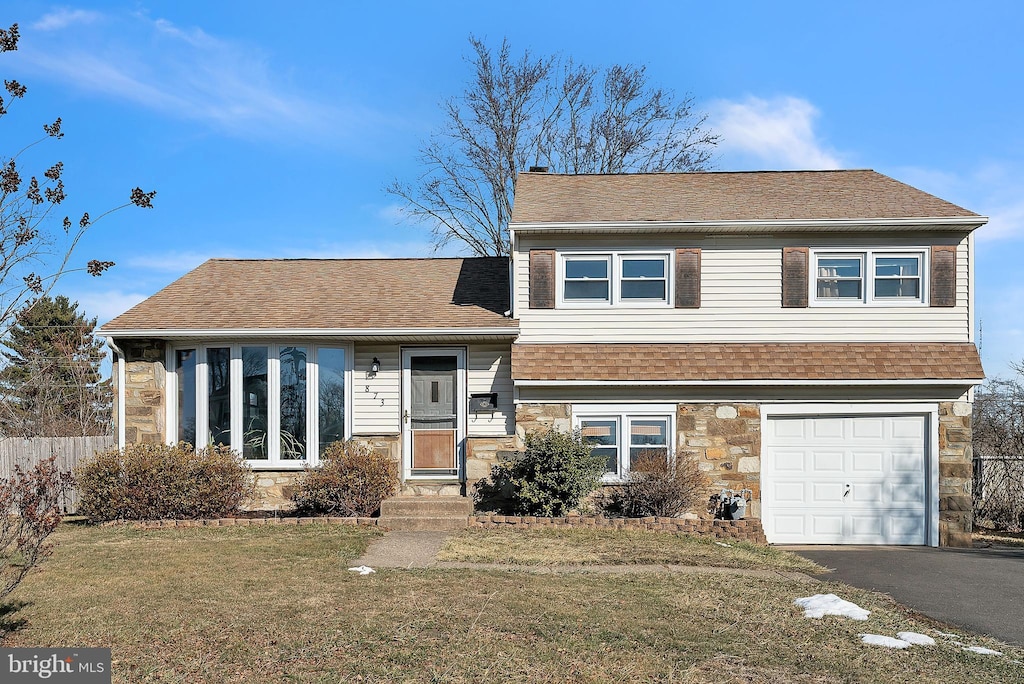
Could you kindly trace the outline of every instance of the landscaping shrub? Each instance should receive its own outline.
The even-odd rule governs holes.
[[[652,451],[640,454],[632,460],[630,471],[623,484],[610,489],[603,503],[605,513],[612,516],[629,517],[643,517],[652,516],[677,517],[691,509],[695,504],[705,502],[708,481],[695,458],[679,456],[667,459],[665,453]]]
[[[525,436],[525,450],[493,466],[489,477],[477,483],[474,497],[478,509],[496,511],[508,515],[547,516],[563,516],[569,511],[578,507],[583,499],[598,487],[606,466],[606,460],[603,456],[591,454],[592,446],[584,441],[579,431],[568,433],[553,431],[529,433]]]
[[[15,589],[27,573],[50,553],[51,549],[45,540],[57,527],[61,521],[61,501],[66,488],[72,483],[71,474],[59,471],[53,456],[28,469],[16,465],[14,473],[10,478],[0,481],[0,511],[7,513],[0,516],[0,600]]]
[[[254,489],[251,471],[239,457],[226,446],[207,447],[197,451],[190,444],[182,442],[172,446],[161,444],[130,444],[123,450],[113,450],[97,454],[79,467],[76,473],[80,497],[79,512],[94,521],[123,520],[219,518],[237,512],[241,505],[253,497]]]
[[[399,484],[398,465],[388,455],[375,452],[369,448],[351,441],[332,443],[324,452],[319,466],[307,469],[298,482],[293,498],[298,513],[308,515],[370,516],[378,513],[382,501],[395,493]]]

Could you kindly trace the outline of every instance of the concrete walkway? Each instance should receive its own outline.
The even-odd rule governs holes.
[[[597,573],[622,575],[648,573],[691,574],[711,574],[784,579],[807,583],[817,582],[814,578],[801,572],[764,569],[731,568],[669,564],[573,565],[554,565],[548,566],[438,561],[437,556],[451,532],[440,532],[392,531],[370,544],[365,554],[353,562],[353,566],[364,565],[373,568],[397,568],[410,569],[419,568],[518,571],[538,574]]]

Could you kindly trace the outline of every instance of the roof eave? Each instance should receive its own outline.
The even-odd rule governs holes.
[[[760,219],[693,221],[627,221],[605,222],[510,222],[509,229],[516,232],[551,233],[588,233],[684,232],[759,233],[822,231],[846,232],[876,228],[922,229],[942,231],[973,231],[988,222],[988,216],[972,216],[834,219]]]
[[[255,338],[278,337],[341,337],[350,338],[373,337],[461,336],[514,338],[518,335],[519,327],[398,328],[326,329],[319,328],[307,329],[292,328],[264,329],[245,328],[241,329],[169,329],[165,328],[113,329],[102,327],[96,331],[99,335],[111,338],[157,338],[161,339],[182,338]]]
[[[623,387],[689,387],[712,386],[819,386],[842,385],[872,386],[909,385],[961,386],[976,386],[983,383],[984,378],[960,378],[946,379],[924,378],[899,378],[846,379],[840,378],[818,379],[793,379],[780,378],[776,379],[684,380],[634,380],[528,379],[514,379],[515,386],[524,387],[559,387],[582,386]]]

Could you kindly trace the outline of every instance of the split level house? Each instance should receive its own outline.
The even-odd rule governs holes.
[[[512,258],[210,260],[102,327],[115,353],[118,440],[231,445],[254,469],[265,506],[283,504],[291,481],[333,441],[354,438],[400,461],[404,493],[465,495],[499,457],[518,448],[528,430],[580,428],[607,460],[606,483],[622,481],[637,453],[651,450],[697,459],[716,487],[750,491],[749,515],[760,518],[770,543],[968,545],[971,527],[971,400],[984,374],[974,342],[973,233],[986,218],[871,170],[844,171],[569,175],[525,172],[518,177],[511,227]]]

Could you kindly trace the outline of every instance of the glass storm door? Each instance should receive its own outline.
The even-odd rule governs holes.
[[[403,429],[406,474],[412,477],[457,478],[459,474],[459,456],[464,421],[462,391],[464,371],[464,353],[460,350],[424,350],[412,349],[404,351],[403,366],[405,378]]]

